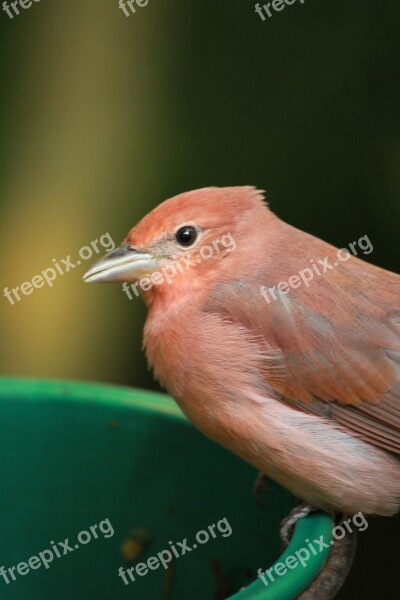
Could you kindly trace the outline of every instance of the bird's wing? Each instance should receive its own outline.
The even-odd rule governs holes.
[[[255,279],[218,284],[204,309],[222,314],[224,318],[244,326],[267,345],[269,355],[264,375],[268,384],[279,393],[280,398],[303,410],[332,418],[354,433],[373,444],[400,454],[400,277],[352,257],[335,269],[315,277],[308,287],[304,284],[283,293],[275,289],[276,299],[267,294],[267,300],[261,295],[260,286],[266,284],[261,275]]]

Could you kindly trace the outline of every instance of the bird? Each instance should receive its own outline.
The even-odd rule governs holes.
[[[158,380],[173,397],[190,421],[205,435],[229,450],[311,506],[329,513],[394,515],[400,508],[400,276],[363,260],[357,252],[339,249],[282,221],[269,207],[263,192],[252,186],[207,187],[179,194],[159,204],[131,229],[120,247],[92,265],[83,277],[86,282],[119,282],[135,286],[147,305],[148,314],[144,329],[144,346],[149,364]]]

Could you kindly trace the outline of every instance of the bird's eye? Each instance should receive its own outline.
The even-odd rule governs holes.
[[[176,241],[182,246],[187,247],[191,246],[197,238],[197,232],[194,226],[183,226],[176,232],[175,237]]]

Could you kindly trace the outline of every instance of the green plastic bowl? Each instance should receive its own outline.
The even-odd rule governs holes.
[[[305,568],[299,565],[266,586],[257,576],[258,568],[266,569],[280,557],[279,523],[294,505],[290,494],[272,482],[264,495],[265,509],[257,507],[252,494],[252,487],[256,474],[252,468],[196,431],[169,397],[161,394],[110,386],[64,382],[0,379],[0,457],[1,477],[0,510],[0,567],[4,566],[9,583],[0,574],[0,598],[15,600],[114,600],[125,599],[150,600],[216,600],[218,587],[227,587],[232,600],[287,600],[296,598],[314,579],[326,559],[326,551],[311,557]],[[189,548],[195,543],[197,532],[221,521],[225,524],[213,529],[216,535],[173,561],[167,571],[161,566],[140,576],[134,572],[135,581],[125,584],[117,570],[122,566],[126,570],[170,547],[170,540],[181,553],[179,543],[186,538]],[[328,537],[333,525],[330,518],[322,514],[314,514],[298,522],[291,544],[279,561],[321,535]],[[120,550],[134,529],[150,533],[152,541],[137,558],[130,562]],[[48,549],[55,556],[46,569],[42,562],[31,560],[32,568],[21,566],[13,571],[15,582],[7,571]],[[97,539],[90,528],[97,524]]]

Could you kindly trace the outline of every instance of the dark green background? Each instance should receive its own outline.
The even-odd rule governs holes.
[[[0,72],[2,88],[0,111],[0,242],[3,288],[19,285],[50,265],[53,257],[77,256],[78,249],[108,231],[118,244],[137,220],[162,200],[181,191],[204,186],[253,184],[267,191],[271,208],[286,221],[342,247],[367,234],[375,249],[366,259],[389,269],[399,271],[400,161],[399,110],[399,43],[400,3],[396,0],[308,0],[291,5],[264,22],[254,13],[254,1],[154,0],[127,19],[114,0],[42,0],[11,20],[0,10]],[[138,298],[130,302],[117,286],[86,286],[81,283],[84,265],[56,280],[54,287],[40,289],[13,306],[1,297],[2,372],[11,375],[96,380],[149,388],[155,386],[140,349],[145,310]],[[399,519],[378,519],[361,535],[358,559],[341,598],[390,598],[398,594],[397,578]]]

